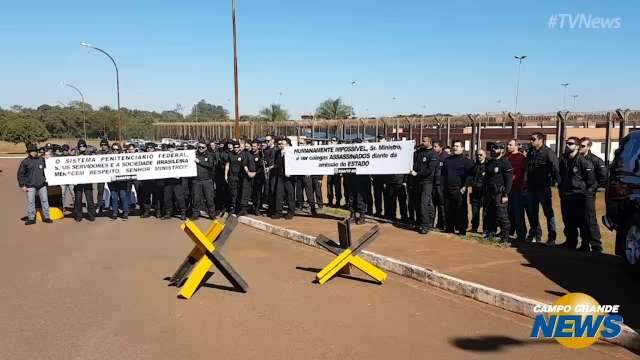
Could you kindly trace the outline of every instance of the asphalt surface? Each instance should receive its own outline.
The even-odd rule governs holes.
[[[132,219],[126,222],[100,218],[94,223],[67,219],[48,225],[40,223],[26,228],[19,219],[24,215],[24,197],[15,184],[15,160],[0,160],[0,198],[3,203],[0,221],[0,271],[4,279],[0,292],[0,359],[179,359],[183,358],[262,359],[467,359],[471,358],[524,359],[588,359],[637,358],[624,349],[604,343],[579,351],[565,349],[554,341],[546,342],[528,339],[533,320],[392,275],[383,286],[368,283],[365,276],[355,272],[358,279],[337,278],[322,286],[313,283],[315,272],[332,259],[328,253],[239,225],[223,250],[225,256],[250,285],[249,293],[244,294],[232,290],[221,274],[215,273],[190,301],[176,298],[177,288],[167,286],[166,277],[171,275],[193,245],[180,230],[178,220]],[[208,221],[198,220],[200,228],[207,227]]]

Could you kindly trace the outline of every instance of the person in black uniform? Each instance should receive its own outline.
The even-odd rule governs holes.
[[[473,161],[468,158],[464,155],[464,149],[462,141],[457,140],[453,142],[453,151],[452,155],[445,159],[442,174],[442,179],[444,187],[446,221],[445,231],[451,233],[458,231],[460,235],[465,235],[468,223],[467,182],[473,171]]]
[[[545,135],[539,132],[532,134],[530,138],[531,144],[531,148],[527,155],[526,187],[528,202],[528,214],[530,225],[530,232],[527,240],[540,242],[542,237],[542,232],[539,220],[539,208],[541,205],[547,221],[548,236],[547,245],[554,245],[557,236],[555,220],[552,203],[552,195],[551,186],[557,182],[558,174],[558,160],[553,150],[544,145]]]
[[[511,191],[513,180],[511,163],[504,157],[505,151],[505,144],[501,142],[496,142],[490,146],[491,159],[488,160],[485,167],[484,188],[485,201],[484,203],[485,217],[486,223],[484,237],[488,238],[497,233],[497,228],[500,227],[500,237],[502,242],[509,242],[510,223],[508,216],[508,197]]]
[[[590,151],[592,144],[591,138],[586,137],[580,138],[580,154],[590,161],[594,169],[597,185],[592,195],[587,194],[586,214],[587,224],[590,234],[589,234],[591,245],[584,242],[580,245],[580,250],[585,251],[590,251],[593,247],[595,252],[601,252],[601,236],[598,223],[595,220],[597,219],[595,206],[597,190],[599,188],[603,188],[606,186],[608,179],[608,171],[604,161]]]
[[[385,175],[384,180],[386,184],[385,189],[385,194],[384,204],[385,208],[384,212],[385,218],[391,221],[397,221],[397,207],[399,202],[401,221],[406,222],[408,218],[407,211],[407,201],[406,188],[407,174],[393,174],[391,175]]]
[[[449,155],[445,152],[440,141],[433,141],[433,148],[438,156],[439,160],[438,168],[436,170],[432,195],[434,206],[434,214],[433,219],[435,227],[441,230],[445,230],[446,219],[444,197],[443,181],[441,179],[442,169],[444,165],[444,161]]]
[[[105,183],[97,183],[97,216],[101,216],[104,210],[105,206],[104,195]],[[110,145],[107,138],[101,139],[99,144],[100,148],[95,154],[101,155],[110,153]]]
[[[139,200],[142,209],[141,218],[147,218],[151,216],[150,211],[151,213],[152,204],[155,211],[155,215],[157,218],[161,218],[162,198],[163,188],[161,179],[152,179],[148,180],[141,180],[139,187],[140,192],[139,195]],[[151,152],[155,151],[157,145],[152,142],[147,142],[145,145],[145,152]]]
[[[241,181],[240,186],[239,203],[237,207],[239,210],[238,216],[245,216],[248,214],[249,202],[251,198],[253,187],[253,180],[256,174],[256,163],[260,159],[256,160],[254,155],[251,150],[251,143],[246,143],[244,151],[241,152],[242,158],[242,165],[240,179]]]
[[[356,224],[365,224],[365,215],[367,212],[367,192],[371,194],[371,179],[369,175],[346,174],[345,178],[348,182],[348,189],[349,203],[351,215],[351,218],[354,219]],[[358,144],[363,142],[360,138],[354,139],[354,143]]]
[[[76,221],[78,222],[82,221],[82,209],[83,205],[82,198],[83,192],[85,197],[87,212],[87,217],[89,221],[95,221],[95,207],[93,197],[93,184],[78,184],[74,186],[74,216]],[[77,155],[80,156],[89,155],[86,142],[84,139],[79,139],[77,145]]]
[[[208,151],[206,142],[201,139],[198,144],[195,161],[196,163],[197,175],[192,181],[193,209],[191,219],[196,220],[199,218],[200,212],[206,210],[211,220],[216,217],[215,213],[214,190],[213,179],[215,175],[214,170],[215,164],[213,154]]]
[[[272,136],[268,135],[265,138],[266,144],[262,151],[263,153],[264,165],[266,169],[265,176],[266,174],[264,190],[263,202],[268,208],[267,213],[271,213],[274,205],[275,195],[275,187],[277,175],[274,169],[274,164],[276,149],[274,141]]]
[[[227,182],[229,191],[229,206],[226,210],[231,214],[235,214],[238,209],[241,183],[241,174],[243,166],[246,161],[241,154],[242,148],[238,142],[233,142],[232,145],[233,152],[228,154],[228,161],[225,166],[225,178]]]
[[[255,215],[260,215],[260,210],[262,207],[264,191],[264,187],[266,182],[265,177],[265,169],[263,157],[264,154],[262,150],[263,143],[259,142],[258,140],[254,140],[251,144],[252,148],[251,153],[254,162],[255,172],[256,173],[253,179],[251,199],[252,205],[251,213]]]
[[[292,144],[289,138],[285,138],[280,140],[279,141],[279,150],[275,153],[274,162],[274,170],[277,175],[275,191],[274,207],[272,212],[271,219],[277,219],[282,218],[283,202],[285,198],[288,206],[288,212],[285,219],[293,219],[295,212],[295,186],[293,177],[287,176],[285,170],[285,157],[284,150]]]
[[[485,174],[486,160],[486,153],[484,149],[479,149],[476,156],[476,160],[473,171],[472,184],[472,192],[470,196],[472,212],[471,231],[472,232],[477,234],[480,222],[480,213],[483,207],[484,191],[484,185],[483,183]],[[486,230],[486,221],[483,221],[483,230]],[[483,218],[486,213],[485,209],[483,212]]]
[[[229,154],[226,141],[222,141],[216,146],[215,155],[215,167],[214,171],[215,175],[215,193],[214,200],[216,209],[221,211],[228,210],[229,202],[229,194],[228,185],[226,181],[226,174],[225,167],[229,160]]]
[[[559,246],[571,249],[576,249],[578,238],[578,229],[582,238],[581,247],[588,251],[590,245],[592,251],[601,253],[602,249],[600,241],[591,239],[592,232],[589,227],[591,221],[597,224],[595,217],[595,212],[590,212],[588,204],[594,201],[593,197],[598,185],[592,163],[579,153],[579,139],[575,137],[569,137],[566,142],[565,152],[559,162],[559,182],[558,187],[561,203],[561,209],[564,225],[565,242]]]
[[[180,220],[186,220],[186,205],[183,182],[181,178],[167,178],[163,180],[163,190],[164,212],[163,220],[169,219],[173,216],[174,204],[174,198],[176,203],[177,208],[180,213]],[[169,152],[175,151],[176,145],[172,143],[167,146]]]
[[[430,137],[426,136],[422,138],[422,146],[414,153],[413,168],[410,174],[413,178],[415,187],[412,196],[416,212],[416,223],[419,234],[427,234],[433,222],[432,220],[433,210],[432,195],[435,173],[439,163],[439,159],[432,146],[432,142]]]
[[[333,207],[340,207],[342,199],[342,178],[341,174],[336,174],[332,175],[327,175],[327,186],[328,202],[328,206]],[[330,143],[330,144],[335,145],[339,143],[336,137],[332,137]],[[333,201],[335,196],[335,204]]]

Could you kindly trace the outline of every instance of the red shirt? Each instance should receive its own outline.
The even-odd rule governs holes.
[[[527,166],[527,159],[522,153],[518,152],[516,153],[508,154],[506,158],[510,161],[513,169],[513,180],[512,191],[522,191],[525,184],[525,177]]]

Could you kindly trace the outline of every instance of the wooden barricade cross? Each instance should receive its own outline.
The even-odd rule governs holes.
[[[385,282],[387,275],[385,272],[358,256],[358,254],[367,245],[377,238],[380,226],[376,225],[359,238],[357,245],[352,246],[351,241],[350,224],[349,220],[338,222],[339,240],[341,244],[337,244],[323,235],[319,235],[316,239],[316,243],[335,255],[338,256],[332,261],[315,276],[319,284],[323,284],[341,271],[348,270],[351,264],[380,283]]]
[[[169,280],[169,285],[173,285],[181,288],[177,295],[186,299],[190,299],[200,285],[212,265],[215,265],[230,283],[237,289],[243,292],[247,292],[248,286],[242,278],[233,268],[220,252],[225,243],[237,225],[237,219],[234,215],[227,219],[225,223],[214,221],[207,231],[204,234],[193,221],[188,220],[181,224],[181,228],[190,238],[195,244],[194,248]]]

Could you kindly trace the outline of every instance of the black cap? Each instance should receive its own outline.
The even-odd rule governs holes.
[[[148,142],[145,144],[145,148],[155,148],[158,146],[154,143],[152,142]]]
[[[364,141],[360,138],[356,138],[352,141],[355,143],[361,143]]]
[[[102,146],[104,145],[109,146],[109,143],[107,139],[104,138],[100,140],[100,144],[98,145]]]
[[[77,147],[80,148],[82,146],[86,147],[87,145],[85,140],[83,139],[79,139],[77,143]]]
[[[176,148],[176,144],[174,143],[169,143],[168,145],[167,143],[167,148]]]
[[[63,151],[69,151],[70,148],[68,144],[63,144],[61,147]]]
[[[27,152],[37,152],[38,150],[36,144],[30,143],[26,145],[26,148]]]
[[[338,140],[337,137],[333,137],[332,136],[331,141],[337,141]]]

